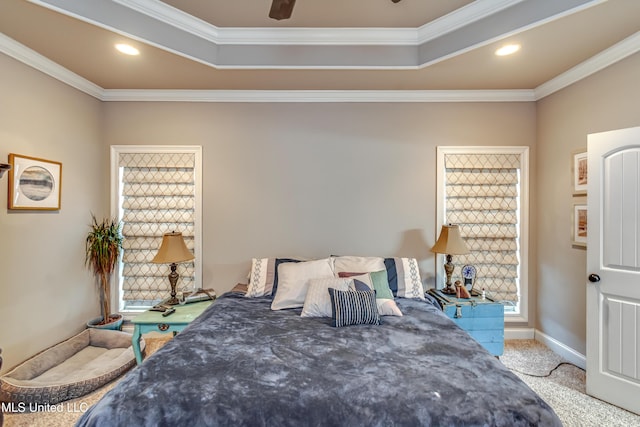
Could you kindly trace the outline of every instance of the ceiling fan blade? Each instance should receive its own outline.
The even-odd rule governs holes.
[[[295,4],[296,0],[273,0],[269,14],[269,17],[277,20],[288,19],[291,17],[292,11]]]
[[[277,20],[288,19],[291,17],[292,13],[296,0],[273,0],[269,14],[269,17]],[[397,3],[402,0],[391,0],[393,3]]]

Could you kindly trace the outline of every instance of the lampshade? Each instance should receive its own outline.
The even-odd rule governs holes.
[[[435,245],[431,249],[432,252],[437,253],[453,255],[458,255],[467,254],[470,252],[460,234],[459,225],[443,225],[438,239]]]
[[[154,263],[176,263],[188,261],[194,259],[195,257],[191,251],[187,248],[181,232],[170,232],[164,234],[161,246],[152,261]]]

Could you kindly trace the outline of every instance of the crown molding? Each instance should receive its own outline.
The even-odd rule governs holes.
[[[532,90],[418,90],[412,91],[392,90],[235,90],[104,90],[101,99],[105,101],[144,102],[244,102],[259,103],[263,102],[274,103],[286,102],[307,103],[335,102],[342,103],[358,102],[375,103],[399,103],[465,102],[529,102],[534,101],[534,95]]]
[[[526,0],[477,0],[469,4],[416,29],[417,31],[417,45],[422,44],[456,30],[522,2]]]
[[[160,1],[156,0],[111,0],[116,3],[217,44],[284,45],[418,45],[453,31],[519,3],[525,0],[477,0],[440,18],[416,28],[248,28],[218,27]],[[45,5],[42,1],[30,0]]]
[[[249,102],[253,103],[268,102],[272,103],[279,102],[315,103],[330,102],[405,103],[461,102],[527,102],[534,101],[533,90],[372,90],[368,91],[344,90],[137,90],[104,89],[52,61],[14,40],[0,33],[0,52],[1,52],[76,89],[102,101],[109,102]]]
[[[365,46],[370,45],[381,46],[418,46],[417,31],[413,28],[225,28],[220,30],[220,35],[216,43],[220,44],[235,45],[296,45],[319,46]]]
[[[527,102],[539,100],[595,73],[627,57],[640,51],[640,32],[638,32],[587,60],[566,72],[531,90],[457,90],[375,91],[280,91],[222,90],[120,90],[104,89],[43,56],[24,45],[0,33],[0,52],[52,77],[76,89],[102,101],[227,102]]]
[[[118,4],[216,44],[255,45],[417,45],[417,33],[416,28],[267,28],[218,27],[160,1],[154,0],[111,0]],[[41,4],[40,0],[30,0]]]
[[[0,32],[0,52],[21,62],[41,72],[50,76],[59,81],[96,98],[100,98],[104,91],[104,89],[67,69]]]
[[[573,84],[640,51],[640,31],[632,35],[561,74],[542,84],[534,89],[535,100],[539,100]]]
[[[219,43],[221,29],[202,20],[165,3],[157,0],[110,0],[115,3],[164,23],[212,42]],[[40,0],[28,0],[46,7],[48,7],[47,4]]]

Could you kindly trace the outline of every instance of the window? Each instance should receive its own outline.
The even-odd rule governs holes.
[[[466,264],[473,264],[477,271],[475,289],[485,289],[488,296],[505,304],[506,320],[527,321],[528,199],[528,147],[438,147],[438,231],[443,223],[459,224],[462,236],[471,252],[467,255],[458,255],[453,258],[456,268],[454,275],[460,276],[461,267]],[[438,283],[443,283],[442,263],[438,261]]]
[[[163,233],[177,231],[182,233],[188,248],[194,252],[195,258],[192,262],[179,264],[177,271],[180,277],[177,287],[178,291],[201,287],[201,177],[201,147],[177,146],[111,146],[112,214],[122,222],[123,252],[115,277],[117,293],[112,297],[121,312],[139,311],[146,309],[169,296],[170,288],[168,277],[170,270],[168,265],[150,263],[161,244]]]

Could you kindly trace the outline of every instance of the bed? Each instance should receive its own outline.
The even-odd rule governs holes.
[[[332,326],[340,316],[333,304],[334,317],[302,317],[302,313],[308,307],[273,310],[275,297],[264,295],[249,298],[239,291],[224,294],[181,333],[128,374],[78,421],[78,426],[144,426],[177,425],[202,426],[387,426],[391,425],[460,426],[562,426],[558,417],[543,400],[441,312],[430,299],[394,297],[394,301],[403,316],[380,316],[378,324],[357,324],[341,327]],[[351,296],[368,293],[360,288],[330,293]]]

